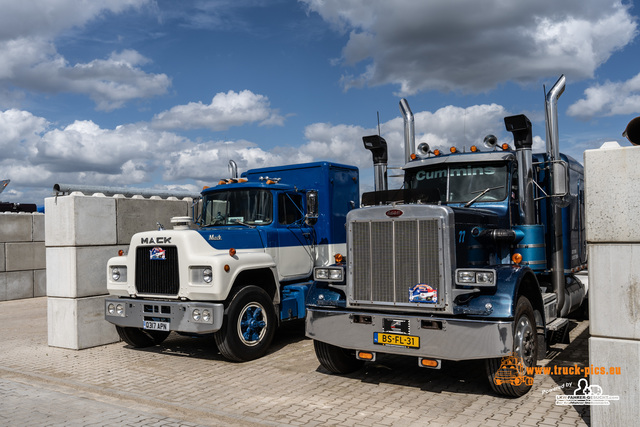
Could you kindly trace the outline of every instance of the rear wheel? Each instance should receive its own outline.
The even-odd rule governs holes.
[[[166,331],[161,331],[147,330],[139,328],[115,326],[120,338],[128,344],[136,348],[150,347],[151,346],[161,344],[168,336],[170,332]]]
[[[314,340],[314,347],[317,358],[322,366],[329,371],[336,374],[348,374],[356,371],[362,367],[365,362],[356,358],[352,351],[322,342]]]
[[[273,338],[277,324],[277,319],[272,300],[264,290],[256,286],[248,286],[240,289],[233,297],[228,307],[222,328],[214,334],[215,340],[219,350],[223,356],[230,360],[241,362],[257,359],[265,354]]]
[[[519,297],[516,307],[514,325],[513,347],[512,354],[516,364],[510,363],[508,370],[504,361],[508,358],[486,359],[486,369],[489,382],[492,388],[496,393],[507,396],[519,397],[527,393],[533,385],[533,373],[527,373],[526,368],[532,368],[536,366],[538,350],[538,340],[535,321],[534,312],[530,302],[526,297]],[[505,381],[506,376],[509,380]]]

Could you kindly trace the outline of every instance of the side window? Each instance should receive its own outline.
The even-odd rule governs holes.
[[[278,195],[278,220],[280,224],[287,225],[291,224],[303,218],[303,199],[301,194],[290,193],[284,194],[282,193]]]

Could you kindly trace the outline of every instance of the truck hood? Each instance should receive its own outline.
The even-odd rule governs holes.
[[[233,248],[237,250],[242,249],[264,249],[264,240],[261,231],[257,228],[251,228],[240,225],[233,226],[211,227],[198,230],[201,235],[213,248],[221,250],[227,250]]]

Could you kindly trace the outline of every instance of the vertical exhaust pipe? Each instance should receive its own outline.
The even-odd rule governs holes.
[[[563,317],[567,315],[569,311],[568,303],[565,308],[565,288],[564,265],[563,243],[562,236],[562,214],[560,204],[553,201],[548,204],[552,219],[551,224],[551,230],[553,237],[551,251],[552,281],[554,292],[557,296],[558,308],[558,316]],[[545,109],[546,117],[546,145],[548,157],[551,162],[560,160],[557,104],[558,98],[564,93],[566,78],[562,75],[546,95]],[[558,194],[562,185],[561,165],[554,163],[550,163],[550,167],[551,189],[554,194]]]
[[[228,164],[229,173],[230,173],[232,179],[237,179],[238,177],[238,170],[236,162],[234,160],[230,160]]]
[[[404,122],[404,163],[409,162],[411,154],[415,152],[415,131],[414,116],[412,112],[406,99],[402,98],[400,102],[399,106],[403,116]]]

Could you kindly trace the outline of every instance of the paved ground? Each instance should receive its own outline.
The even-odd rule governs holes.
[[[555,395],[573,394],[579,376],[536,376],[534,387],[527,395],[516,399],[504,398],[493,394],[485,380],[483,363],[477,362],[445,362],[441,371],[418,368],[414,358],[386,357],[350,376],[333,376],[322,369],[315,358],[312,342],[304,337],[302,324],[291,325],[279,331],[270,353],[260,360],[241,364],[228,362],[220,356],[211,340],[188,338],[173,334],[163,345],[141,351],[119,343],[78,351],[47,347],[46,298],[0,302],[0,425],[61,426],[266,426],[289,425],[322,426],[513,426],[581,426],[590,424],[588,406],[555,406]],[[572,345],[556,345],[549,358],[539,365],[558,366],[588,366],[588,322],[573,322]]]

